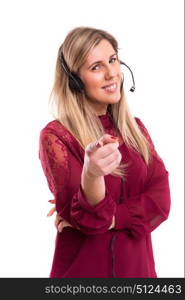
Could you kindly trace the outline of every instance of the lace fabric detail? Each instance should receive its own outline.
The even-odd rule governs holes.
[[[74,139],[76,142],[76,140],[70,131],[61,124],[58,120],[53,120],[55,121],[51,121],[48,125],[48,129],[49,128],[54,131],[55,134],[56,132],[59,137],[63,137],[61,138],[68,143],[70,143],[70,144],[74,142]]]
[[[47,131],[48,130],[43,130],[41,133],[40,138],[40,142],[39,155],[45,176],[46,176],[50,190],[55,195],[62,186],[64,187],[66,184],[68,180],[70,174],[68,149],[67,148],[57,136],[52,133]],[[71,137],[67,134],[63,137],[69,140],[70,140]]]

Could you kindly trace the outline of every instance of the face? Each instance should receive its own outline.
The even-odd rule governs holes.
[[[90,51],[87,58],[85,62],[82,66],[79,71],[79,75],[85,86],[85,90],[89,103],[92,107],[97,115],[106,114],[107,104],[113,104],[119,102],[121,95],[120,91],[121,81],[121,70],[119,61],[116,53],[113,47],[108,41],[104,39],[95,47]]]

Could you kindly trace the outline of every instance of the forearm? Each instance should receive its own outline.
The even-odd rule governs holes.
[[[81,185],[85,195],[89,203],[94,206],[104,199],[105,195],[105,185],[104,176],[101,176],[97,177],[93,176],[83,169],[81,179]]]

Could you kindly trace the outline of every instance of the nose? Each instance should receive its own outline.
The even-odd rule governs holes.
[[[105,73],[105,79],[107,80],[114,77],[118,74],[118,71],[116,67],[115,69],[115,66],[109,64],[109,65],[106,66]]]

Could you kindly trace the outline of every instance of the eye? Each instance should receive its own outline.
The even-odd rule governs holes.
[[[94,66],[91,70],[98,70],[98,67],[101,65],[98,64]]]
[[[99,70],[101,66],[100,64],[97,64],[90,70],[94,71]],[[113,63],[119,59],[116,57],[112,57],[109,61],[109,63]]]
[[[115,62],[117,59],[117,57],[112,57],[109,62]]]

